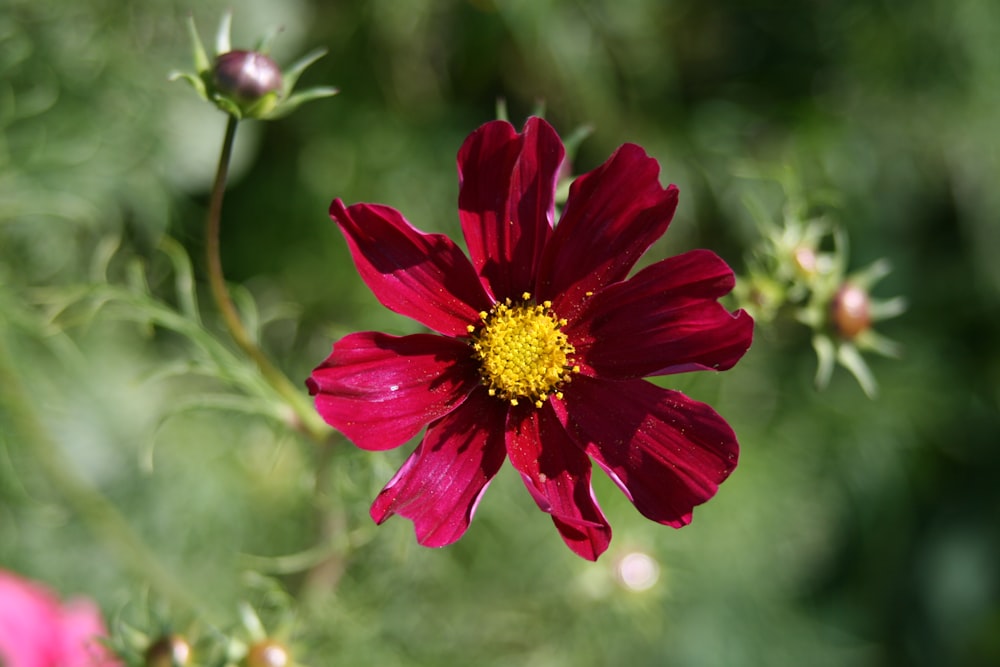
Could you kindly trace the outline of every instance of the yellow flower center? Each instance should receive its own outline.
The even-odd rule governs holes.
[[[566,320],[558,318],[551,308],[551,301],[532,305],[530,293],[523,293],[521,303],[515,304],[509,299],[495,305],[490,312],[480,312],[482,326],[468,326],[475,358],[480,362],[480,370],[483,382],[492,396],[497,396],[516,406],[520,398],[527,398],[538,408],[551,395],[561,398],[560,386],[570,380],[570,373],[579,371],[579,367],[571,364],[570,356],[576,351],[560,328],[566,324]]]

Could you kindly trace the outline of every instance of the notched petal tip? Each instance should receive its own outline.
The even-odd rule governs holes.
[[[554,222],[556,182],[565,153],[561,140],[553,128],[541,118],[528,118],[522,132],[518,133],[506,121],[494,121],[481,127],[463,143],[457,158],[459,181],[459,215],[470,256],[483,282],[496,300],[533,290],[541,254],[551,234]]]

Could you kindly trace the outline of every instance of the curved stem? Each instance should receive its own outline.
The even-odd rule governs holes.
[[[227,289],[222,267],[220,242],[221,212],[229,166],[239,119],[229,115],[215,179],[211,193],[206,228],[206,255],[210,287],[213,298],[221,314],[226,327],[236,344],[255,362],[266,381],[285,399],[296,415],[300,428],[315,441],[322,442],[327,439],[331,430],[318,416],[305,396],[265,355],[246,330]]]

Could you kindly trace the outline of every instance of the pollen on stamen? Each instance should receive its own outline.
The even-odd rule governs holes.
[[[568,323],[564,318],[558,318],[551,308],[551,301],[532,305],[530,292],[523,292],[523,302],[515,304],[509,298],[495,305],[489,313],[479,313],[484,325],[480,327],[468,326],[473,357],[479,361],[481,379],[490,396],[498,397],[514,406],[520,405],[519,399],[526,398],[536,408],[541,408],[550,396],[562,397],[559,387],[570,379],[571,374],[579,371],[579,366],[572,363],[571,356],[576,350],[560,328]]]

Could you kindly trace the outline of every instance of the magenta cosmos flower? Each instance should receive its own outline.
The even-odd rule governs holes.
[[[76,600],[64,605],[49,591],[33,582],[27,581],[11,573],[0,570],[0,665],[7,667],[120,667],[118,663],[100,642],[106,635],[105,627],[99,611],[90,600]]]
[[[692,508],[710,498],[737,464],[738,444],[732,429],[711,407],[641,378],[693,370],[731,368],[750,347],[753,320],[744,312],[731,313],[716,301],[735,285],[732,270],[715,254],[701,249],[657,262],[627,278],[638,258],[666,231],[677,205],[678,189],[658,184],[659,164],[636,145],[624,144],[604,164],[573,182],[560,221],[555,225],[555,189],[565,149],[552,126],[532,117],[520,133],[503,120],[487,123],[467,138],[458,155],[460,221],[471,260],[446,236],[419,232],[397,210],[381,205],[332,203],[330,213],[344,234],[360,275],[383,305],[436,331],[399,337],[373,332],[356,333],[341,339],[307,382],[321,416],[364,450],[396,448],[428,426],[418,447],[375,500],[370,515],[379,524],[395,513],[413,520],[419,543],[437,547],[453,543],[467,530],[477,503],[507,457],[541,509],[549,514],[566,544],[582,557],[594,560],[608,547],[612,532],[591,490],[591,459],[609,474],[643,515],[659,523],[680,528],[691,521]]]

